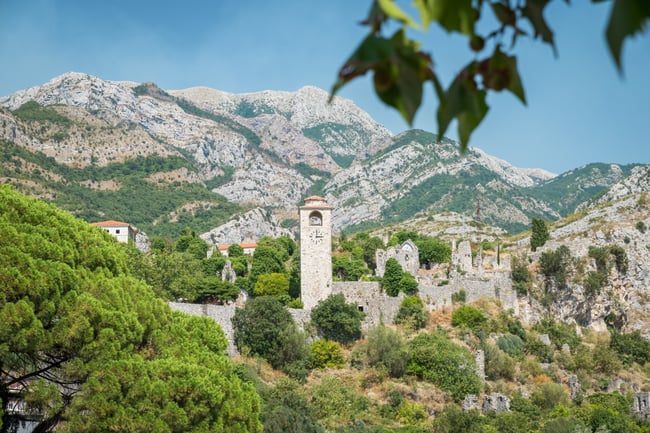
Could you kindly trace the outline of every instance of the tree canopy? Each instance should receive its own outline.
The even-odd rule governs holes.
[[[22,416],[7,412],[10,389],[26,401],[28,412],[37,415],[42,430],[55,427],[63,431],[135,431],[150,423],[146,431],[260,431],[258,397],[252,386],[241,382],[233,373],[231,362],[224,353],[226,342],[222,331],[214,322],[173,313],[146,284],[129,274],[124,246],[118,243],[107,233],[40,201],[22,196],[8,186],[0,186],[0,347],[0,430],[5,431],[14,427]]]
[[[457,120],[461,151],[466,150],[472,132],[482,121],[489,109],[486,99],[489,92],[509,91],[523,103],[527,103],[523,83],[518,70],[516,50],[518,41],[530,35],[535,39],[539,38],[556,52],[554,33],[544,15],[550,0],[523,0],[515,2],[508,0],[414,0],[413,5],[420,20],[415,19],[393,0],[373,0],[368,16],[361,23],[369,28],[369,33],[339,70],[338,78],[331,90],[331,98],[349,82],[372,71],[375,94],[386,104],[396,109],[410,126],[422,102],[424,84],[431,81],[438,101],[437,120],[439,140],[453,121]],[[421,43],[411,36],[413,29],[425,31],[434,23],[449,33],[458,33],[467,39],[469,61],[458,73],[446,89],[434,70],[431,52],[421,51]],[[605,34],[611,54],[618,69],[622,71],[622,49],[625,39],[645,31],[650,14],[650,3],[645,0],[614,0]],[[395,30],[389,37],[384,33]],[[595,3],[603,0],[591,0]]]

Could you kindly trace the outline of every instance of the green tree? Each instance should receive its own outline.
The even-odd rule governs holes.
[[[472,306],[464,305],[455,310],[452,314],[452,325],[456,327],[465,327],[477,332],[481,328],[487,324],[487,318],[482,311]]]
[[[267,360],[273,368],[278,369],[286,368],[291,364],[306,359],[307,349],[305,336],[299,331],[290,313],[277,298],[269,296],[263,296],[249,300],[243,308],[237,309],[232,319],[234,331],[234,342],[240,352],[245,351],[244,347],[251,355],[257,355]]]
[[[220,431],[245,432],[262,431],[259,419],[241,416],[247,412],[260,413],[259,399],[252,386],[243,382],[233,374],[232,367],[224,368],[226,340],[221,330],[211,319],[186,316],[176,312],[168,326],[154,333],[152,349],[160,354],[156,359],[146,360],[140,356],[109,362],[105,367],[91,375],[82,388],[83,399],[76,400],[66,413],[67,420],[62,431],[67,432],[141,431],[184,432]],[[226,405],[232,405],[233,410],[223,410]]]
[[[398,261],[394,258],[389,258],[386,262],[384,275],[381,282],[384,289],[388,295],[394,297],[398,295],[401,289],[401,285],[403,272],[402,268]]]
[[[428,314],[425,309],[423,301],[417,296],[413,295],[414,296],[406,296],[402,301],[399,309],[395,317],[394,322],[397,324],[402,324],[414,329],[419,329],[425,326],[428,319]]]
[[[550,237],[547,225],[545,221],[541,219],[533,217],[532,220],[532,232],[530,240],[531,251],[535,251],[539,247],[543,246]]]
[[[225,355],[226,340],[221,330],[213,321],[172,313],[167,305],[143,282],[129,275],[125,247],[115,242],[107,233],[42,202],[24,197],[7,186],[0,186],[0,311],[0,411],[3,432],[15,429],[17,419],[6,411],[8,390],[20,387],[29,409],[42,416],[37,430],[78,431],[132,431],[140,429],[163,431],[203,431],[217,425],[228,431],[260,432],[258,398],[253,389],[233,375],[231,362]],[[147,382],[154,384],[146,401],[137,397]],[[182,389],[190,389],[205,380],[203,388],[194,395],[183,395]],[[206,407],[202,414],[197,413],[196,407]],[[187,399],[187,406],[177,399]]]
[[[435,331],[418,335],[410,342],[411,356],[407,372],[415,375],[438,386],[445,391],[449,392],[455,401],[460,401],[468,394],[478,394],[481,382],[476,372],[476,366],[474,358],[469,350],[451,341],[443,331]]]
[[[539,37],[556,51],[554,34],[543,13],[550,1],[525,0],[514,3],[495,0],[475,2],[469,0],[415,1],[413,6],[419,16],[419,22],[406,12],[393,0],[375,0],[363,25],[369,26],[369,33],[341,68],[331,91],[331,98],[349,82],[372,71],[375,93],[386,104],[396,109],[410,126],[421,104],[424,84],[431,81],[438,101],[437,117],[438,135],[440,140],[454,119],[458,126],[461,150],[465,151],[472,133],[485,117],[489,108],[486,100],[489,92],[509,91],[525,105],[526,99],[523,84],[518,71],[516,51],[518,41],[532,35],[535,39]],[[420,43],[412,37],[413,29],[425,31],[434,23],[449,33],[456,33],[467,39],[469,61],[456,75],[446,89],[434,70],[431,54],[420,49]],[[624,40],[646,30],[646,23],[650,17],[650,7],[645,0],[615,0],[605,32],[609,49],[618,68],[622,71],[621,57]],[[388,37],[384,34],[386,30],[395,31]]]
[[[436,238],[426,236],[422,236],[416,243],[419,253],[420,264],[429,266],[434,263],[449,263],[451,260],[451,247],[448,243]]]
[[[363,348],[368,365],[378,369],[386,371],[391,377],[401,377],[405,374],[409,359],[409,350],[402,336],[396,330],[386,327],[383,323],[371,329],[368,333],[367,340]]]
[[[260,275],[254,287],[254,294],[257,296],[270,296],[281,297],[284,295],[288,296],[289,290],[289,280],[286,274],[280,273],[273,273],[267,274]]]
[[[273,387],[260,392],[264,402],[262,417],[265,433],[324,433],[324,429],[317,421],[316,416],[303,391],[298,383],[290,379],[282,379]]]
[[[320,339],[313,342],[310,346],[310,359],[311,367],[320,369],[327,368],[342,368],[345,364],[345,357],[341,345],[337,342],[324,339]]]
[[[332,256],[332,271],[334,276],[343,281],[358,281],[362,276],[367,274],[369,271],[363,259],[359,257],[356,258],[351,255]]]
[[[377,249],[381,249],[385,248],[384,242],[380,238],[376,237],[369,237],[362,242],[363,258],[365,262],[369,269],[373,271],[376,269],[376,253]]]
[[[256,281],[259,276],[263,274],[278,273],[286,273],[285,264],[283,258],[285,254],[283,250],[278,250],[274,247],[269,245],[258,245],[253,253],[253,257],[250,276],[253,281]]]
[[[546,277],[546,283],[547,287],[554,283],[561,287],[565,286],[567,282],[568,274],[572,259],[570,251],[567,246],[563,245],[554,251],[546,251],[541,254],[539,262],[542,274]]]
[[[361,337],[361,321],[365,316],[364,312],[360,312],[355,304],[347,303],[343,294],[335,294],[319,302],[316,307],[311,310],[311,321],[316,327],[320,335],[328,339],[342,343],[346,343],[357,340]]]
[[[232,259],[238,257],[242,256],[244,255],[244,251],[242,247],[238,244],[234,243],[230,245],[229,246],[227,250],[228,252],[228,257]]]

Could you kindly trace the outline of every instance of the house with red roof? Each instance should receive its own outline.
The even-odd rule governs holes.
[[[243,253],[249,255],[253,255],[254,252],[257,246],[257,243],[253,242],[248,242],[250,243],[242,243],[238,244],[243,248]],[[218,249],[223,256],[228,257],[228,248],[232,245],[230,244],[223,244],[225,245],[220,245],[219,244]]]
[[[134,227],[127,223],[113,220],[91,223],[91,225],[102,228],[111,234],[119,242],[127,243],[131,241],[135,242],[136,231]]]

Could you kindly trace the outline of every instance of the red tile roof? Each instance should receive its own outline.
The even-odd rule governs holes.
[[[94,226],[105,227],[126,227],[130,226],[130,224],[123,222],[111,220],[107,220],[109,221],[105,221],[92,223],[90,224]]]
[[[240,244],[239,244],[243,249],[250,248],[255,248],[257,247],[257,243],[242,243]],[[218,248],[221,251],[227,250],[230,246],[232,244],[226,244],[224,245],[219,245]]]

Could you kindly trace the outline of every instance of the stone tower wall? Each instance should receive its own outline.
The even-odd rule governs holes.
[[[318,197],[310,197],[305,200],[305,206],[300,207],[299,213],[300,219],[301,288],[301,296],[304,308],[309,310],[316,306],[318,302],[328,297],[332,292],[331,240],[332,231],[331,208],[327,204],[326,199]],[[321,219],[320,224],[314,225],[310,218],[317,214]]]

